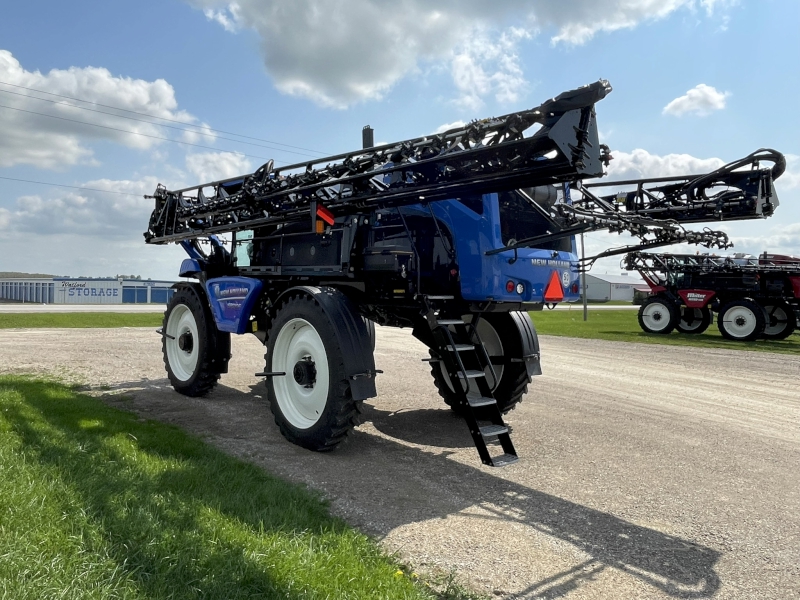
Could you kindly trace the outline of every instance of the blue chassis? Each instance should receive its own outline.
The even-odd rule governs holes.
[[[575,239],[571,239],[572,252],[525,248],[489,255],[485,252],[503,247],[497,194],[483,194],[483,214],[478,214],[459,201],[453,200],[440,201],[430,204],[435,216],[448,226],[453,235],[459,268],[461,293],[464,300],[475,302],[546,303],[545,289],[555,276],[563,293],[563,301],[572,302],[579,299],[578,272]],[[237,276],[208,279],[205,286],[213,316],[219,331],[241,334],[248,332],[250,314],[263,286],[262,282],[255,278]],[[196,277],[201,270],[202,258],[189,242],[180,242],[189,257],[182,262],[180,276]],[[417,212],[422,216],[431,214],[423,205],[411,205],[404,210],[405,214]],[[511,293],[506,289],[509,281],[513,284]],[[518,284],[522,284],[522,294],[518,293]],[[220,242],[212,236],[212,244]]]

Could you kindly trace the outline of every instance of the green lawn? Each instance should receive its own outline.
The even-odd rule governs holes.
[[[576,304],[570,311],[536,311],[530,313],[540,334],[573,337],[591,338],[629,342],[652,343],[774,352],[791,354],[800,352],[800,333],[796,332],[786,340],[780,341],[759,340],[754,342],[735,342],[723,339],[714,323],[705,333],[700,335],[687,335],[674,332],[668,335],[648,334],[642,331],[637,322],[637,310],[594,309],[589,305],[589,319],[584,323],[582,307]],[[163,316],[159,313],[55,313],[15,314],[0,314],[0,328],[66,328],[161,327]]]
[[[614,341],[648,343],[760,351],[794,354],[800,353],[800,335],[797,331],[787,339],[782,341],[760,340],[752,342],[737,342],[722,338],[714,322],[704,333],[699,335],[688,335],[675,332],[667,335],[648,334],[642,331],[637,320],[637,311],[633,310],[588,310],[588,320],[584,323],[582,307],[574,307],[574,310],[544,310],[530,313],[539,334],[572,337],[601,339]]]
[[[143,421],[59,384],[3,375],[0,379],[0,597],[18,600],[67,599],[222,599],[253,598],[312,599],[432,599],[432,593],[397,563],[383,555],[373,541],[330,516],[326,506],[316,494],[268,475],[256,467],[230,457],[172,426]]]
[[[32,313],[28,314],[10,313],[1,313],[0,318],[0,329],[17,328],[101,328],[124,327],[159,327],[162,323],[163,313]]]

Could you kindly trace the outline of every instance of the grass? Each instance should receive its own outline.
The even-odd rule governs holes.
[[[3,375],[0,379],[0,598],[29,599],[236,599],[240,598],[325,599],[431,599],[435,594],[392,559],[383,555],[373,541],[330,515],[324,501],[306,489],[278,479],[249,464],[230,457],[174,427],[137,418],[57,383]]]
[[[159,313],[33,313],[29,314],[9,313],[0,313],[0,329],[17,328],[105,328],[128,327],[159,327],[162,323],[163,314]]]
[[[645,343],[759,351],[792,354],[800,354],[800,333],[796,332],[784,340],[758,340],[751,342],[741,342],[728,340],[722,337],[714,323],[703,334],[689,335],[676,332],[667,335],[649,334],[641,330],[637,320],[637,310],[588,310],[588,320],[584,322],[582,308],[568,311],[555,310],[551,311],[531,312],[538,334],[571,337],[600,339],[613,341]]]
[[[793,354],[800,352],[800,333],[796,332],[787,339],[782,341],[762,340],[751,342],[737,342],[723,339],[714,323],[705,333],[698,335],[688,335],[675,332],[668,335],[648,334],[642,331],[637,322],[637,310],[593,309],[590,303],[588,322],[583,321],[581,305],[575,305],[571,311],[550,311],[532,312],[531,316],[540,334],[627,342],[650,343],[772,352]],[[157,313],[66,313],[0,314],[0,329],[17,328],[77,328],[160,327],[162,323],[162,315]],[[626,302],[610,302],[605,304],[631,304]]]

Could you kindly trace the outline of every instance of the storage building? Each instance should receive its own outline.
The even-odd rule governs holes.
[[[45,304],[166,304],[175,292],[171,288],[173,281],[161,281],[119,278],[57,278],[12,278],[0,279],[0,300],[15,302],[27,302]]]
[[[628,275],[586,274],[586,289],[587,299],[591,301],[625,301],[632,302],[634,294],[634,287],[646,286],[645,282],[637,277],[632,277]]]

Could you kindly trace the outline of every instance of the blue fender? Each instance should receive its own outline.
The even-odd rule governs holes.
[[[260,280],[246,277],[220,277],[207,280],[205,285],[210,307],[219,331],[241,334],[247,333],[251,312],[260,294],[263,284]]]

